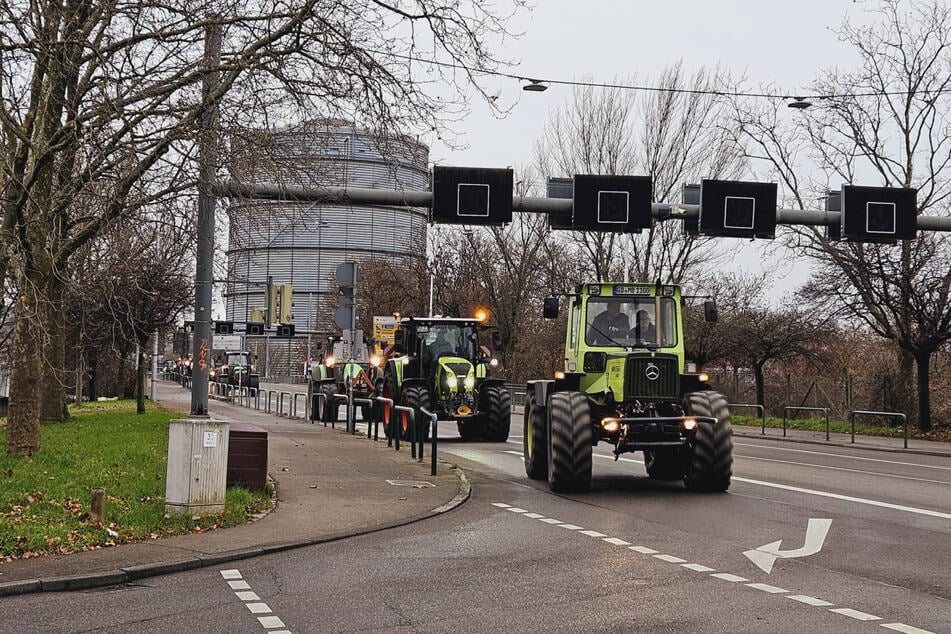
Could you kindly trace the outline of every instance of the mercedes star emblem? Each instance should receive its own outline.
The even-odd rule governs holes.
[[[660,376],[660,368],[653,363],[649,363],[645,370],[645,374],[648,380],[653,381],[657,380]]]

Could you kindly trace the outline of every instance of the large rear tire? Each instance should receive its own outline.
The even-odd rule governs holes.
[[[414,411],[414,419],[417,431],[422,424],[423,433],[422,436],[424,442],[428,441],[430,436],[430,417],[422,413],[421,408],[430,409],[430,401],[428,392],[423,386],[417,385],[413,385],[403,389],[403,406],[410,408]],[[411,440],[410,435],[410,430],[408,422],[408,416],[406,416],[402,431],[404,435],[402,437],[407,440]]]
[[[336,390],[335,384],[331,383],[323,383],[320,388],[322,395],[324,393],[322,417],[322,422],[337,423],[339,406],[334,397]]]
[[[402,417],[393,409],[389,403],[384,403],[380,405],[381,409],[381,420],[384,424],[384,431],[385,435],[388,439],[395,436],[400,433],[399,430]],[[400,403],[400,395],[395,376],[388,367],[385,373],[385,377],[382,387],[382,397],[392,400],[395,405]],[[390,430],[398,430],[394,432]]]
[[[717,419],[717,424],[699,422],[691,446],[692,452],[684,479],[685,486],[691,491],[720,492],[726,491],[731,484],[732,470],[732,428],[728,402],[725,396],[713,391],[702,391],[688,394],[685,405],[688,413],[698,416],[711,416]]]
[[[590,488],[592,473],[592,433],[589,404],[586,397],[580,392],[557,392],[551,395],[549,406],[548,480],[551,490],[557,492],[584,491]]]
[[[544,406],[537,404],[533,396],[529,396],[524,408],[523,431],[523,456],[526,473],[532,480],[542,480],[546,478],[548,471],[548,445],[546,425],[546,411]]]
[[[675,450],[661,450],[645,450],[645,464],[647,472],[650,478],[662,481],[676,481],[684,479],[687,469],[687,462],[679,452]]]
[[[511,395],[505,387],[500,385],[490,385],[482,388],[480,392],[480,405],[481,415],[484,422],[484,439],[489,442],[505,442],[509,437],[511,422]]]

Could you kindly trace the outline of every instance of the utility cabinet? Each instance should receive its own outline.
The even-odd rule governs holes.
[[[195,516],[213,514],[223,509],[225,500],[229,434],[228,423],[198,417],[186,419],[174,419],[170,421],[166,491],[166,513],[170,515],[190,515]]]

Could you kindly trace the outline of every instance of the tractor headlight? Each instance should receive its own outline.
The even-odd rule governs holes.
[[[473,389],[475,384],[475,380],[473,376],[466,376],[464,380],[464,387],[468,390],[469,390]]]
[[[458,381],[456,377],[452,375],[448,375],[450,376],[447,376],[447,384],[450,389],[456,389],[457,385],[458,385]]]
[[[620,428],[620,423],[616,419],[610,418],[606,418],[601,421],[602,428],[607,432],[612,433],[617,432]]]
[[[499,364],[498,359],[494,358],[493,358],[489,361],[489,365],[492,367],[497,367]]]
[[[690,418],[686,418],[682,424],[685,430],[690,431],[694,430],[697,426],[697,420]]]
[[[324,363],[326,367],[330,368],[334,366],[336,362],[336,360],[334,356],[330,355],[325,358],[325,362]]]
[[[370,364],[374,367],[379,367],[382,363],[382,357],[379,355],[374,355],[370,357]]]

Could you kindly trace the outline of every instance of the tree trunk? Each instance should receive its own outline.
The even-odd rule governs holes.
[[[914,379],[916,358],[912,352],[902,349],[900,351],[899,370],[894,387],[893,406],[888,410],[906,413],[909,425],[917,424],[918,420],[914,396],[915,392]]]
[[[145,374],[145,357],[142,344],[139,344],[137,352],[136,387],[137,414],[141,414],[145,413]]]
[[[756,403],[764,407],[765,409],[765,398],[763,364],[755,363],[753,366],[756,390]]]
[[[68,416],[65,388],[66,384],[65,361],[66,334],[64,308],[65,282],[55,273],[49,277],[46,289],[45,298],[41,307],[46,334],[43,341],[43,382],[39,397],[41,410],[40,417],[42,421],[64,421]]]
[[[929,384],[930,374],[929,368],[930,362],[931,352],[920,351],[915,354],[915,358],[917,366],[917,396],[918,400],[917,421],[918,429],[923,432],[928,432],[932,430],[931,419],[930,394],[930,388]]]
[[[6,455],[31,455],[40,449],[40,422],[39,389],[42,373],[39,315],[37,309],[37,301],[34,294],[35,288],[30,280],[21,277],[20,294],[17,300],[12,349],[9,411],[6,441]]]

